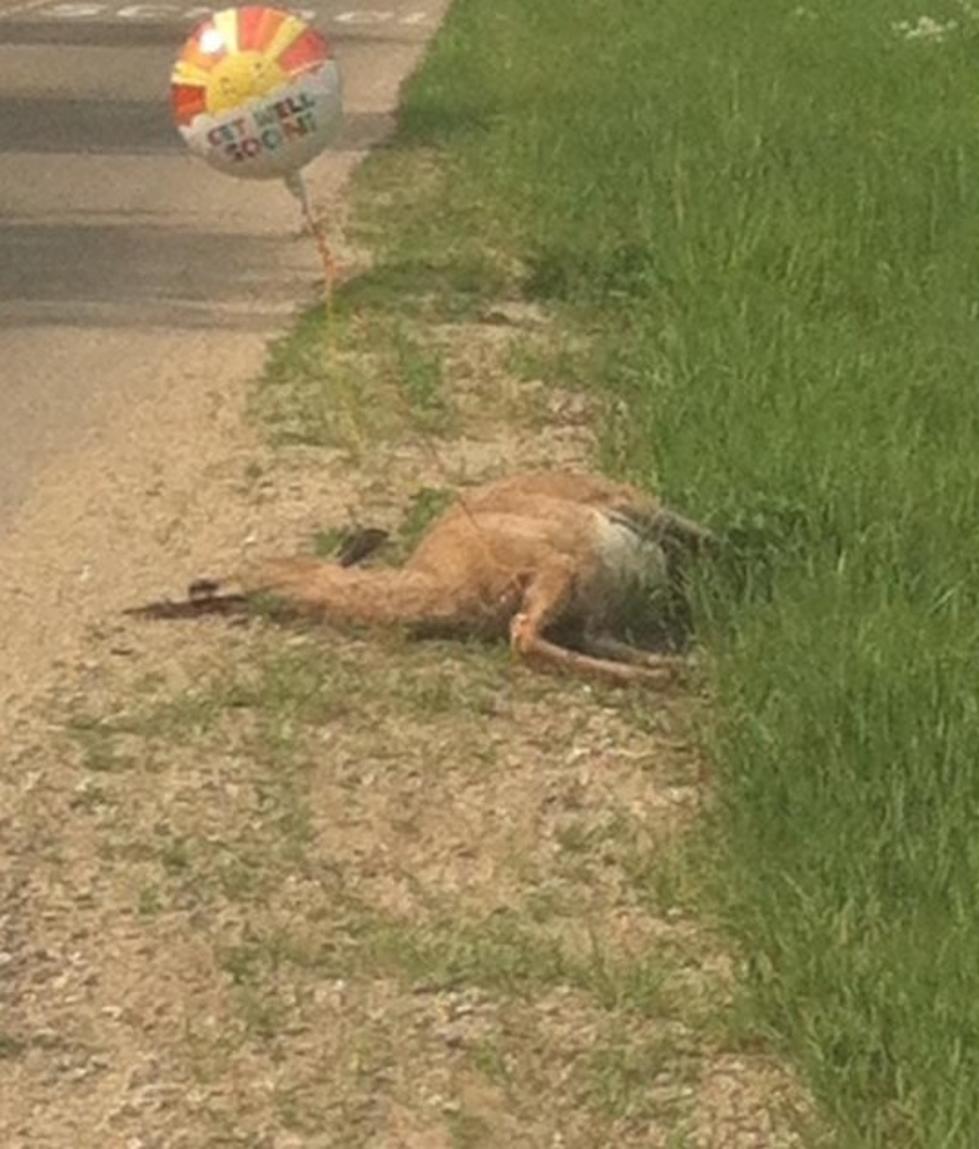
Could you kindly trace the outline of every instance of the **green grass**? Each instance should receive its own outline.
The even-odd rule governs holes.
[[[439,349],[422,346],[414,339],[403,309],[392,307],[392,288],[381,278],[372,294],[359,286],[338,297],[326,340],[321,306],[306,315],[295,334],[273,346],[253,411],[271,429],[274,440],[282,444],[305,444],[340,448],[357,461],[380,442],[396,440],[408,430],[413,434],[445,434],[453,429],[456,411],[444,392]],[[329,372],[323,372],[329,348]]]
[[[12,1034],[0,1032],[0,1060],[5,1059],[12,1059],[21,1055],[27,1047],[27,1043],[20,1038]]]
[[[935,3],[930,15],[960,23],[942,42],[902,39],[890,26],[911,10],[890,0],[857,4],[614,0],[458,0],[425,66],[409,86],[397,142],[358,177],[367,205],[360,227],[379,259],[361,294],[371,305],[442,316],[465,314],[476,300],[509,292],[546,301],[592,349],[577,368],[608,401],[604,464],[661,488],[674,503],[725,531],[738,558],[700,589],[698,611],[711,658],[717,721],[710,740],[718,781],[716,885],[726,922],[750,950],[758,1015],[799,1066],[847,1143],[864,1146],[971,1146],[979,1074],[978,711],[975,681],[979,422],[972,367],[979,353],[975,255],[979,248],[979,27],[958,3]],[[393,362],[422,414],[440,403],[438,364],[410,350]]]
[[[446,489],[425,487],[415,493],[404,515],[399,533],[402,550],[408,552],[414,549],[427,529],[438,515],[448,508],[454,497],[454,492]]]

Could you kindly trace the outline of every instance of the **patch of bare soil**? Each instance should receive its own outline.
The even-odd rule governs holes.
[[[0,912],[0,1145],[23,1149],[59,1146],[433,1149],[639,1146],[766,1147],[802,1145],[807,1107],[789,1074],[740,1028],[732,960],[686,904],[685,840],[706,794],[693,738],[699,702],[679,694],[632,696],[531,675],[496,648],[285,629],[256,618],[245,625],[132,623],[119,617],[110,570],[93,575],[101,591],[79,610],[85,630],[41,702],[23,702],[3,739],[3,864]],[[427,450],[408,427],[350,464],[349,444],[274,452],[240,430],[234,397],[207,444],[205,489],[144,491],[157,507],[144,523],[131,508],[134,553],[156,557],[151,569],[116,579],[137,597],[158,595],[247,551],[307,547],[314,532],[356,520],[397,529],[418,491],[538,465],[587,464],[592,448],[588,400],[513,372],[514,348],[552,337],[536,316],[513,312],[432,331],[455,434]]]

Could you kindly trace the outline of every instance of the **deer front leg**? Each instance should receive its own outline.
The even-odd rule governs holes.
[[[666,655],[653,651],[641,649],[607,635],[593,635],[586,634],[581,644],[587,654],[605,660],[657,669],[670,667],[679,672],[690,666],[690,660],[684,656]]]
[[[682,661],[665,658],[656,666],[627,665],[610,659],[594,657],[564,648],[543,637],[545,629],[559,618],[570,602],[574,586],[574,570],[570,563],[555,561],[534,575],[526,587],[520,611],[512,618],[510,629],[510,647],[518,656],[532,665],[599,679],[617,685],[639,684],[658,687],[666,685],[675,678],[680,667],[673,663]]]

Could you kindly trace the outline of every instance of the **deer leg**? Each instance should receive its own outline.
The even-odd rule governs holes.
[[[284,558],[264,559],[257,568],[238,577],[247,593],[267,594],[287,599],[302,598],[302,593],[323,569],[329,566],[340,566],[310,555],[298,555]]]
[[[666,655],[653,651],[644,650],[606,635],[590,635],[586,633],[582,640],[582,647],[588,655],[601,659],[615,662],[652,668],[672,668],[680,670],[689,665],[689,660],[682,656]]]
[[[599,679],[618,685],[641,684],[660,687],[667,684],[676,676],[679,660],[662,659],[655,667],[648,665],[629,665],[606,658],[595,657],[564,648],[545,638],[543,632],[558,619],[570,601],[574,585],[574,571],[570,564],[554,563],[535,575],[526,588],[520,610],[512,619],[510,629],[510,648],[529,664]]]

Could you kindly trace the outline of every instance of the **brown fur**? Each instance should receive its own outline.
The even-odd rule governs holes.
[[[664,509],[655,498],[633,487],[586,473],[530,471],[470,490],[433,522],[401,568],[362,568],[309,558],[272,559],[241,578],[243,595],[215,595],[211,583],[185,604],[158,604],[135,613],[167,617],[233,608],[257,593],[272,594],[303,612],[329,621],[383,626],[404,625],[420,633],[467,634],[507,637],[515,654],[535,665],[596,676],[612,682],[641,682],[660,685],[671,680],[687,664],[682,657],[641,651],[613,639],[630,587],[641,579],[666,580],[670,553],[676,546],[697,549],[711,538],[708,531]],[[555,637],[570,627],[582,635],[581,650],[570,650]]]

